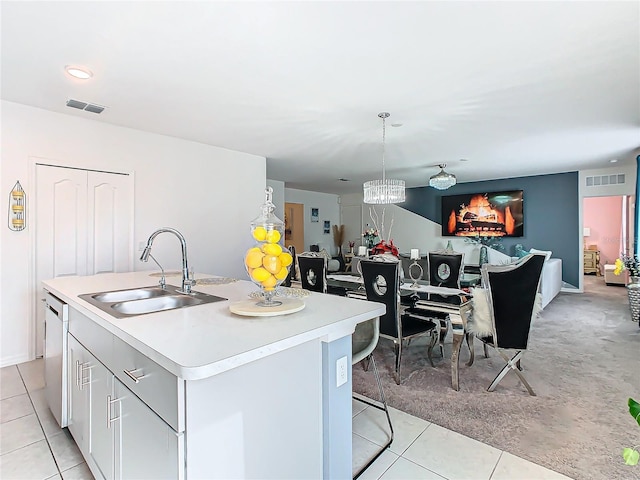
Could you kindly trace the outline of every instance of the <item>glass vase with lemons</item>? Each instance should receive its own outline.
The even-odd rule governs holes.
[[[273,188],[267,187],[265,191],[265,202],[261,208],[261,214],[251,222],[251,233],[256,243],[246,252],[244,260],[246,270],[251,280],[261,288],[262,299],[255,305],[269,307],[281,305],[280,301],[274,300],[276,289],[286,278],[292,265],[293,258],[289,250],[283,247],[281,242],[284,238],[284,222],[274,214],[275,206],[272,201]]]

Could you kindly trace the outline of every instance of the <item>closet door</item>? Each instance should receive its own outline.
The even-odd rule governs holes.
[[[41,281],[55,277],[87,274],[87,172],[83,170],[37,165],[36,176],[35,234],[36,238],[36,299],[43,297]],[[38,300],[35,307],[36,315],[36,356],[43,356],[44,322],[45,311]]]
[[[35,208],[36,262],[35,310],[36,314],[36,356],[43,356],[44,322],[44,311],[39,300],[43,297],[41,281],[57,277],[73,275],[88,275],[111,272],[124,272],[133,270],[134,247],[132,238],[133,226],[133,180],[130,175],[36,164],[36,204]]]
[[[102,172],[89,171],[87,181],[87,222],[88,228],[87,261],[87,274],[94,274],[116,272],[126,272],[132,270],[133,243],[132,236],[132,221],[133,199],[130,175],[115,174]]]

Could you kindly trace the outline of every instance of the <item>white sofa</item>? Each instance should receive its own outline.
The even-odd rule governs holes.
[[[540,290],[542,297],[542,308],[543,308],[554,299],[556,295],[560,292],[563,283],[562,278],[562,259],[558,258],[550,258],[545,261],[542,272]]]

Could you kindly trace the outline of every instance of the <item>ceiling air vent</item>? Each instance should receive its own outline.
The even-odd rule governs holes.
[[[604,175],[590,176],[586,176],[586,187],[595,187],[615,185],[625,184],[625,174],[619,174]]]
[[[105,107],[76,100],[70,99],[66,102],[66,106],[78,109],[87,111],[93,113],[99,114],[105,110]]]

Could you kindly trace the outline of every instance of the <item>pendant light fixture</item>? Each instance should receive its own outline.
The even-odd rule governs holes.
[[[429,186],[439,190],[445,190],[455,185],[457,182],[455,175],[448,173],[444,171],[446,164],[440,164],[441,171],[437,174],[430,177],[429,182]]]
[[[378,117],[382,119],[383,129],[382,158],[382,179],[364,182],[364,203],[371,204],[390,204],[405,202],[405,182],[402,180],[395,180],[387,179],[385,173],[385,147],[386,125],[385,120],[391,115],[386,112],[378,113]]]

